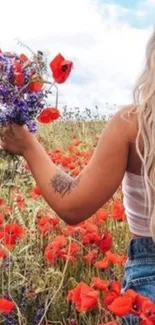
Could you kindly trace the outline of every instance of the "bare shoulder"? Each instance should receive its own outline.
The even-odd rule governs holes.
[[[133,105],[128,105],[121,107],[114,115],[111,120],[107,123],[107,128],[110,129],[112,128],[114,131],[116,128],[118,134],[124,138],[124,137],[130,142],[135,142],[136,137],[138,128],[137,119],[137,108]]]

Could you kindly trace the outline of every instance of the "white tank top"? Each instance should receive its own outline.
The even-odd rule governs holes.
[[[126,172],[124,176],[122,184],[123,198],[123,202],[126,214],[129,227],[130,231],[135,234],[140,236],[144,236],[151,237],[150,228],[149,230],[150,223],[149,216],[148,218],[149,212],[148,207],[145,203],[145,199],[146,191],[143,181],[143,177],[139,175],[133,174],[129,172]]]

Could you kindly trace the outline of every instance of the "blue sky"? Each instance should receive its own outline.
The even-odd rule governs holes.
[[[107,0],[105,1],[101,1],[104,3],[109,3],[107,4],[113,3],[111,4],[115,3],[123,7],[128,8],[132,8],[130,9],[136,8],[140,1],[138,0],[127,0],[129,1],[125,0],[116,0],[118,1],[114,0],[116,1],[112,0]]]
[[[16,37],[35,51],[39,49],[43,51],[48,55],[49,61],[59,52],[74,63],[74,69],[70,77],[67,82],[59,87],[59,91],[60,95],[59,100],[60,107],[66,104],[71,107],[78,106],[82,109],[87,106],[89,109],[93,109],[94,105],[98,105],[102,111],[107,101],[111,105],[115,104],[122,105],[132,102],[132,89],[135,81],[143,66],[146,45],[152,31],[155,20],[155,0],[46,0],[42,1],[34,0],[13,0],[15,1],[6,0],[1,2],[1,9],[0,30],[2,31],[0,39],[0,45],[3,50],[11,50],[19,52],[27,50],[17,45]]]
[[[120,8],[120,13],[119,15],[121,22],[122,20],[122,24],[126,22],[130,24],[130,26],[143,29],[154,24],[155,22],[155,1],[153,0],[148,1],[146,0],[100,0],[101,5],[108,4],[106,5],[113,6],[117,6],[117,8]],[[126,10],[122,10],[121,12],[121,8]]]
[[[131,8],[136,7],[136,6],[139,1],[135,0],[128,0],[130,1],[124,0],[118,0],[117,2],[116,0],[117,4],[118,4],[124,7],[126,7]],[[111,2],[112,3],[115,1],[109,0],[106,1],[109,3]]]

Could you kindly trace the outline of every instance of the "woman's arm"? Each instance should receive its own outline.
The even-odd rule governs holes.
[[[44,149],[36,139],[29,140],[27,145],[22,142],[27,140],[26,139],[27,134],[21,135],[22,131],[12,137],[10,146],[14,146],[14,149],[9,147],[8,131],[4,132],[4,139],[2,144],[5,149],[13,152],[18,151],[18,146],[22,143],[23,152],[22,153],[30,167],[34,178],[41,191],[44,198],[51,208],[68,224],[76,224],[88,218],[107,202],[109,198],[113,195],[121,183],[123,177],[127,166],[130,138],[130,134],[131,130],[130,123],[125,120],[121,117],[123,110],[116,114],[107,125],[102,134],[96,149],[90,161],[77,178],[73,178],[64,172],[53,163],[51,161]],[[28,131],[20,127],[25,132],[29,132]]]

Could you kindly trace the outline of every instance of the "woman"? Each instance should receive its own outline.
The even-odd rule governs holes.
[[[43,148],[34,135],[30,133],[23,127],[14,125],[3,128],[1,144],[4,149],[15,154],[21,155],[25,158],[31,169],[33,176],[41,190],[43,197],[49,205],[67,224],[74,225],[85,220],[91,216],[110,199],[123,181],[124,204],[126,211],[128,223],[132,234],[132,239],[129,246],[128,253],[128,261],[125,268],[124,290],[131,288],[155,301],[155,245],[152,239],[155,237],[155,218],[154,214],[155,188],[155,30],[148,44],[146,54],[146,65],[144,71],[140,77],[136,86],[134,94],[135,103],[122,109],[114,115],[107,125],[102,134],[97,147],[91,160],[78,177],[74,179],[65,173],[52,162]],[[138,321],[131,316],[127,324],[138,324]]]

